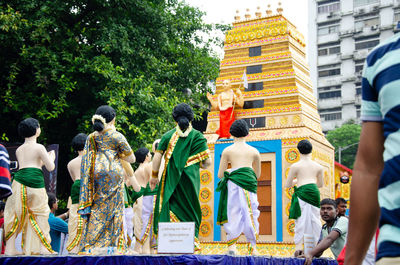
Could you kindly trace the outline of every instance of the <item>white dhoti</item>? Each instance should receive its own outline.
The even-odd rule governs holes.
[[[150,196],[145,196],[143,197],[142,208],[142,227],[140,235],[141,236],[137,238],[137,242],[143,246],[150,238],[150,247],[156,246],[155,245],[155,240],[152,236],[153,217],[156,195],[148,195]]]
[[[295,229],[294,242],[297,246],[303,243],[305,236],[312,237],[312,241],[315,242],[314,244],[318,243],[318,240],[320,236],[322,225],[320,219],[320,209],[298,198],[301,210],[301,216],[295,220]]]
[[[136,201],[133,206],[134,217],[133,218],[134,231],[134,235],[136,239],[140,238],[141,233],[143,224],[142,217],[142,207],[143,197],[139,197]]]
[[[21,243],[23,252],[25,255],[36,254],[47,254],[55,252],[51,248],[50,242],[51,242],[50,233],[50,227],[48,221],[50,211],[47,194],[45,188],[33,188],[23,185],[17,181],[13,181],[12,186],[12,194],[7,200],[4,212],[4,227],[6,240],[13,243],[6,244],[5,254],[15,255],[17,251],[14,244],[16,236],[22,231],[22,238]]]
[[[228,246],[234,245],[242,233],[246,236],[247,240],[252,244],[250,245],[255,245],[258,237],[259,230],[259,226],[258,219],[260,212],[258,209],[258,205],[259,205],[256,193],[250,192],[244,189],[232,182],[233,181],[228,180],[227,184],[228,188],[228,195],[227,208],[228,222],[223,225],[225,232],[226,230],[227,236]]]
[[[78,209],[79,203],[76,203],[71,205],[69,210],[68,231],[69,236],[66,244],[68,252],[71,253],[75,254],[79,252],[79,246],[83,235],[83,231],[85,223],[85,220],[79,215],[77,211]]]
[[[124,209],[124,233],[125,237],[128,247],[130,247],[133,241],[133,225],[134,219],[133,221],[134,216],[134,212],[132,207],[128,207]]]

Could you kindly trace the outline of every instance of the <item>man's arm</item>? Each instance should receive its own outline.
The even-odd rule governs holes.
[[[287,181],[286,180],[285,188],[291,188],[293,186],[293,182],[294,178],[296,175],[296,171],[295,166],[292,165],[289,170]]]
[[[322,165],[319,171],[318,170],[317,181],[317,185],[319,188],[323,187],[324,180],[323,179],[323,170]]]
[[[328,236],[323,239],[307,254],[305,256],[306,259],[304,264],[307,265],[311,265],[312,261],[312,258],[323,252],[332,245],[337,238],[339,238],[340,234],[338,231],[334,230],[328,234]]]
[[[160,152],[156,152],[154,155],[152,162],[152,175],[157,173],[157,178],[156,178],[152,176],[149,183],[151,190],[155,190],[154,189],[159,182],[158,175],[158,173],[160,166],[162,158],[162,154]]]
[[[47,152],[47,151],[43,145],[40,145],[39,150],[39,155],[44,165],[48,171],[53,171],[55,168],[55,162],[54,164],[55,158],[55,152],[56,151],[52,150],[49,152]]]
[[[363,122],[358,150],[354,167],[353,176],[351,186],[350,207],[351,211],[350,216],[346,252],[345,265],[354,265],[361,264],[369,245],[376,230],[380,213],[377,196],[379,181],[381,173],[383,169],[383,154],[384,148],[383,127],[382,123],[376,122]]]
[[[256,149],[255,151],[255,155],[253,163],[253,168],[256,175],[257,179],[260,177],[261,173],[261,158],[260,154]]]
[[[225,149],[222,153],[220,162],[218,174],[218,178],[221,179],[224,177],[224,173],[228,166],[228,164],[227,153]]]

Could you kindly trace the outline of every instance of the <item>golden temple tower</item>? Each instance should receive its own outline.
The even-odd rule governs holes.
[[[294,220],[287,219],[292,190],[283,189],[290,165],[300,159],[296,144],[303,139],[309,139],[313,145],[312,158],[324,167],[324,187],[320,189],[322,198],[334,198],[334,150],[322,133],[316,100],[314,96],[309,74],[309,69],[305,59],[305,43],[302,35],[291,22],[282,15],[282,8],[278,7],[276,15],[269,9],[264,17],[259,10],[252,19],[248,11],[242,21],[237,13],[232,29],[227,32],[224,47],[224,57],[220,65],[220,74],[216,81],[216,97],[222,90],[222,82],[228,78],[231,82],[233,91],[240,87],[245,102],[243,107],[235,106],[235,119],[246,119],[250,129],[248,143],[260,151],[262,159],[262,173],[258,183],[258,195],[260,215],[260,241],[293,242]],[[216,225],[216,217],[219,198],[219,192],[214,192],[218,182],[217,174],[221,155],[224,148],[231,144],[233,140],[217,141],[218,137],[215,133],[219,126],[219,112],[212,109],[208,116],[208,125],[205,133],[213,158],[214,165],[207,170],[201,170],[201,183],[200,200],[202,204],[203,221],[200,230],[200,238],[204,241],[220,241],[225,239],[225,234],[220,226]],[[243,86],[242,75],[245,71],[249,82],[247,90]]]

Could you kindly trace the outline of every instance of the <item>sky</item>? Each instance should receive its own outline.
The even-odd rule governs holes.
[[[186,0],[184,1],[192,6],[195,6],[206,13],[204,20],[207,23],[217,23],[230,24],[234,21],[234,17],[236,14],[236,10],[239,10],[239,14],[243,19],[247,8],[250,9],[250,13],[254,18],[258,5],[264,17],[266,9],[269,3],[275,15],[278,4],[278,0],[234,0]],[[307,44],[308,12],[308,0],[281,0],[283,11],[283,15],[296,26],[299,31],[304,35]],[[221,51],[217,51],[217,53],[221,53]]]

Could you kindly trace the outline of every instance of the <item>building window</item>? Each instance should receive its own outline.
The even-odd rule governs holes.
[[[364,60],[355,60],[355,71],[356,75],[361,76],[362,74],[364,64]]]
[[[340,42],[333,42],[329,43],[323,44],[318,45],[318,56],[320,56],[336,54],[340,53]]]
[[[340,120],[342,117],[342,111],[341,107],[336,107],[338,108],[323,109],[318,112],[320,112],[321,120],[323,121]]]
[[[332,1],[327,1],[319,2],[318,5],[318,12],[319,14],[326,13],[335,12],[340,11],[340,0],[330,0]]]
[[[357,95],[361,95],[362,91],[361,82],[359,82],[355,83],[356,96]]]
[[[249,74],[261,73],[262,71],[262,65],[257,65],[253,66],[248,66],[246,69],[246,73]]]
[[[394,23],[397,24],[400,20],[400,9],[395,9],[394,12]]]
[[[249,57],[260,56],[261,54],[261,46],[256,46],[258,47],[250,47],[249,50]]]
[[[332,65],[327,65],[319,66],[318,69],[318,77],[323,77],[339,75],[341,74],[340,68],[340,64],[330,64]]]
[[[341,97],[341,86],[339,85],[337,86],[322,87],[318,88],[318,97],[321,101],[321,99],[325,99]]]
[[[361,106],[360,105],[356,105],[356,112],[357,118],[360,118],[361,114]]]
[[[264,100],[262,99],[263,100],[258,100],[246,101],[244,102],[243,109],[248,109],[259,108],[263,108],[264,106]]]
[[[318,29],[317,33],[319,36],[339,32],[339,22],[337,19],[336,21],[332,21],[321,23],[318,24]]]
[[[369,49],[373,48],[379,44],[379,35],[372,35],[374,36],[369,36],[358,38],[355,39],[355,50]]]
[[[245,91],[250,91],[263,90],[263,82],[258,82],[256,83],[248,83],[248,88],[246,89],[245,87]]]
[[[380,26],[380,20],[379,13],[377,10],[376,12],[370,13],[364,15],[360,15],[355,17],[355,28],[357,31],[361,31],[365,28],[368,28],[372,30],[378,30],[379,24]]]
[[[367,5],[375,3],[379,3],[379,0],[354,0],[354,7],[363,6],[363,5]]]

